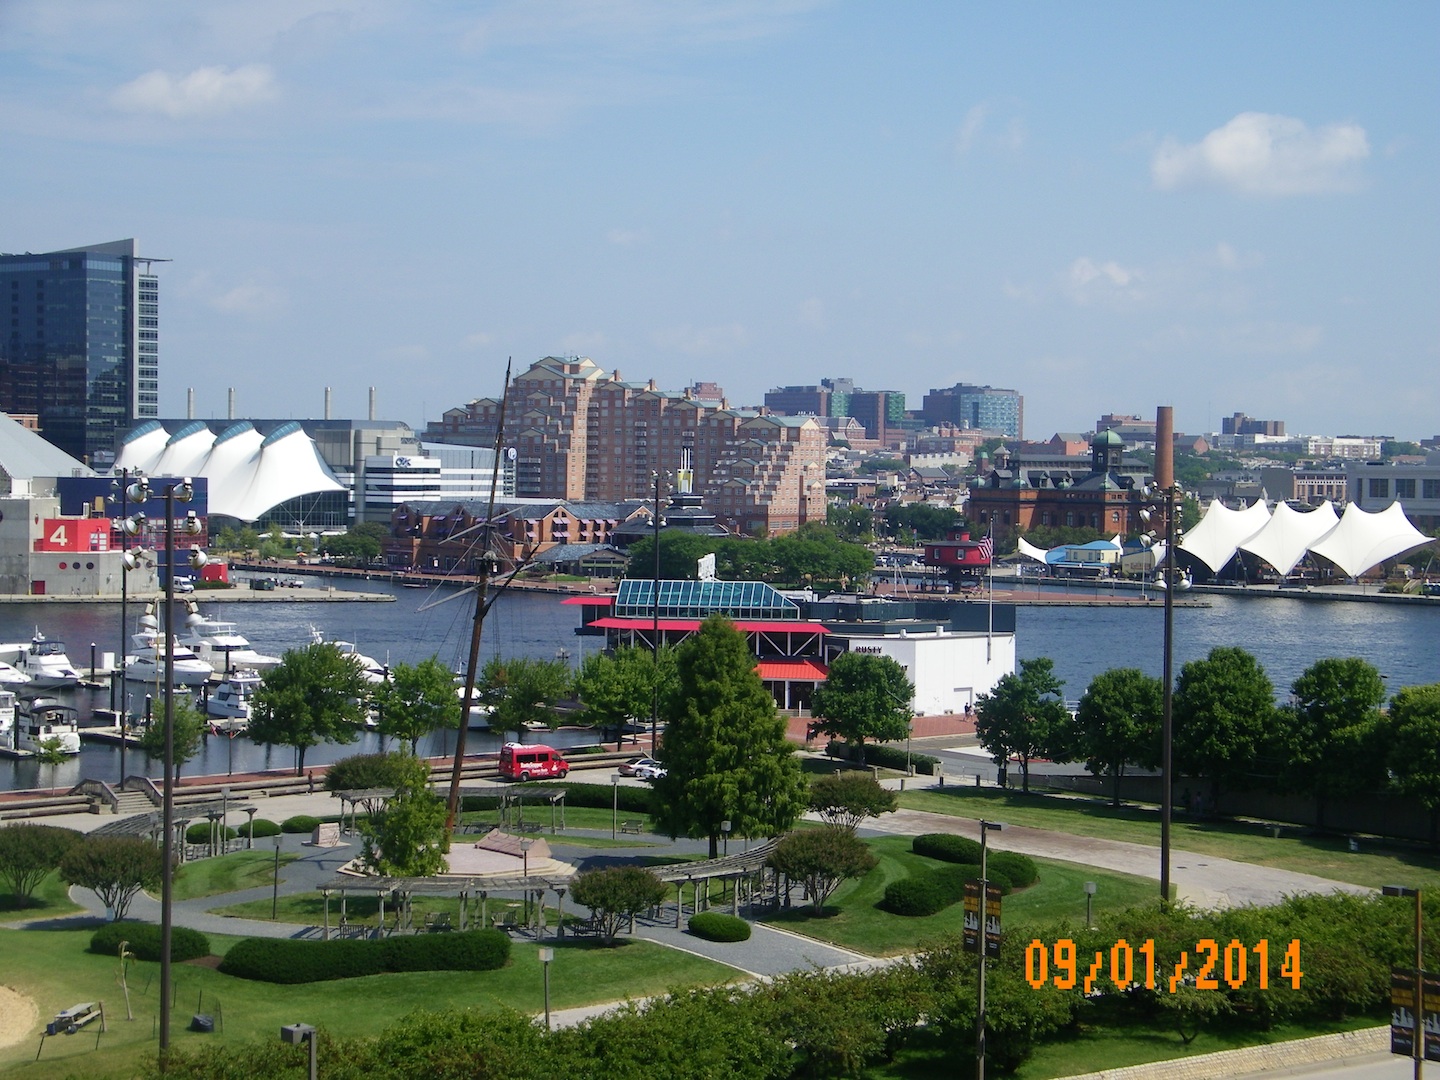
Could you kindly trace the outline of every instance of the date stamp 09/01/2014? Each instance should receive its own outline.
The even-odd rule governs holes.
[[[1081,956],[1073,939],[1061,938],[1048,947],[1038,938],[1031,941],[1025,953],[1025,976],[1032,988],[1039,989],[1048,981],[1063,991],[1079,986],[1086,995],[1098,989],[1107,978],[1115,988],[1123,991],[1135,985],[1154,990],[1157,985],[1157,953],[1154,939],[1147,939],[1133,948],[1124,938],[1115,942],[1108,951],[1097,949],[1092,958]],[[1262,938],[1248,946],[1235,938],[1223,946],[1210,937],[1195,941],[1193,951],[1181,951],[1169,971],[1160,973],[1161,983],[1172,995],[1184,987],[1199,990],[1240,989],[1253,977],[1258,990],[1271,989],[1270,942]],[[1278,981],[1298,990],[1302,976],[1299,939],[1292,939],[1279,956]]]

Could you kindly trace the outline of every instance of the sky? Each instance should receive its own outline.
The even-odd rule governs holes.
[[[161,274],[161,416],[183,416],[191,387],[199,418],[225,417],[231,387],[239,417],[319,417],[331,386],[334,416],[364,418],[375,386],[378,417],[420,425],[475,397],[499,395],[507,357],[521,370],[544,355],[584,355],[632,380],[721,383],[732,405],[760,404],[767,388],[848,376],[864,389],[901,391],[916,409],[927,390],[967,381],[1021,391],[1027,438],[1091,429],[1102,412],[1141,414],[1173,404],[1177,431],[1212,432],[1233,412],[1286,421],[1288,432],[1426,437],[1440,433],[1440,12],[1436,3],[1029,3],[616,0],[472,3],[298,0],[0,0],[0,252],[44,251],[133,237]]]

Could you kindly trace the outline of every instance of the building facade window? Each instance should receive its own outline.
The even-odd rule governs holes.
[[[1388,498],[1389,494],[1389,483],[1388,479],[1382,478],[1371,478],[1368,480],[1367,491],[1368,497],[1374,499]]]
[[[1398,499],[1414,499],[1416,492],[1416,483],[1414,478],[1396,478],[1395,483],[1395,497]]]

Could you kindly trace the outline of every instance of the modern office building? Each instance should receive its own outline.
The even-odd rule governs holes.
[[[152,272],[152,260],[135,255],[135,241],[127,240],[53,252],[0,255],[0,312],[7,323],[0,323],[0,410],[18,416],[34,416],[41,436],[71,456],[100,467],[109,466],[118,439],[139,420],[158,416],[158,279]]]
[[[921,417],[931,425],[949,424],[964,429],[993,431],[1010,438],[1023,439],[1023,397],[1015,390],[959,383],[952,387],[930,390],[923,398]]]

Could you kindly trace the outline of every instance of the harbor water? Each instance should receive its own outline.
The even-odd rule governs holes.
[[[1404,686],[1440,682],[1440,608],[1282,598],[1212,596],[1207,607],[1179,607],[1175,612],[1175,669],[1221,645],[1238,645],[1255,654],[1282,698],[1295,678],[1318,658],[1358,656],[1377,666],[1392,693]],[[273,655],[309,644],[312,628],[329,640],[347,640],[382,663],[417,662],[433,655],[455,671],[463,668],[473,616],[473,595],[411,589],[374,581],[356,583],[363,591],[392,593],[395,602],[331,604],[197,602],[209,616],[234,622],[256,650]],[[1017,652],[1022,658],[1051,657],[1068,699],[1079,699],[1093,676],[1112,667],[1136,667],[1158,677],[1162,667],[1162,608],[1155,603],[1144,607],[1021,607],[1017,614]],[[574,667],[599,646],[599,638],[576,636],[579,612],[554,594],[502,593],[485,621],[481,660],[494,655],[565,659]],[[122,649],[119,603],[86,604],[0,604],[0,642],[27,642],[38,628],[49,638],[64,641],[74,665],[88,676],[93,642],[96,660]],[[51,768],[31,760],[0,759],[0,790],[71,786],[84,777],[117,782],[121,774],[121,748],[87,742],[78,757]],[[186,775],[293,768],[291,748],[258,746],[243,736],[210,735],[200,755],[183,767]],[[364,732],[355,744],[318,746],[307,752],[306,764],[320,764],[354,753],[380,750],[380,736]],[[111,688],[76,690],[74,703],[83,716],[112,704]],[[158,766],[132,747],[124,753],[124,774],[160,775]],[[127,682],[128,710],[143,716],[147,692],[158,702],[158,688]],[[422,741],[421,753],[442,754],[453,747],[453,731]],[[474,753],[498,749],[499,737],[472,731],[468,746]],[[545,737],[554,745],[593,740],[589,734],[560,732]],[[183,622],[183,610],[177,602],[177,630]],[[131,623],[142,605],[130,604]],[[134,625],[122,629],[127,644]]]

